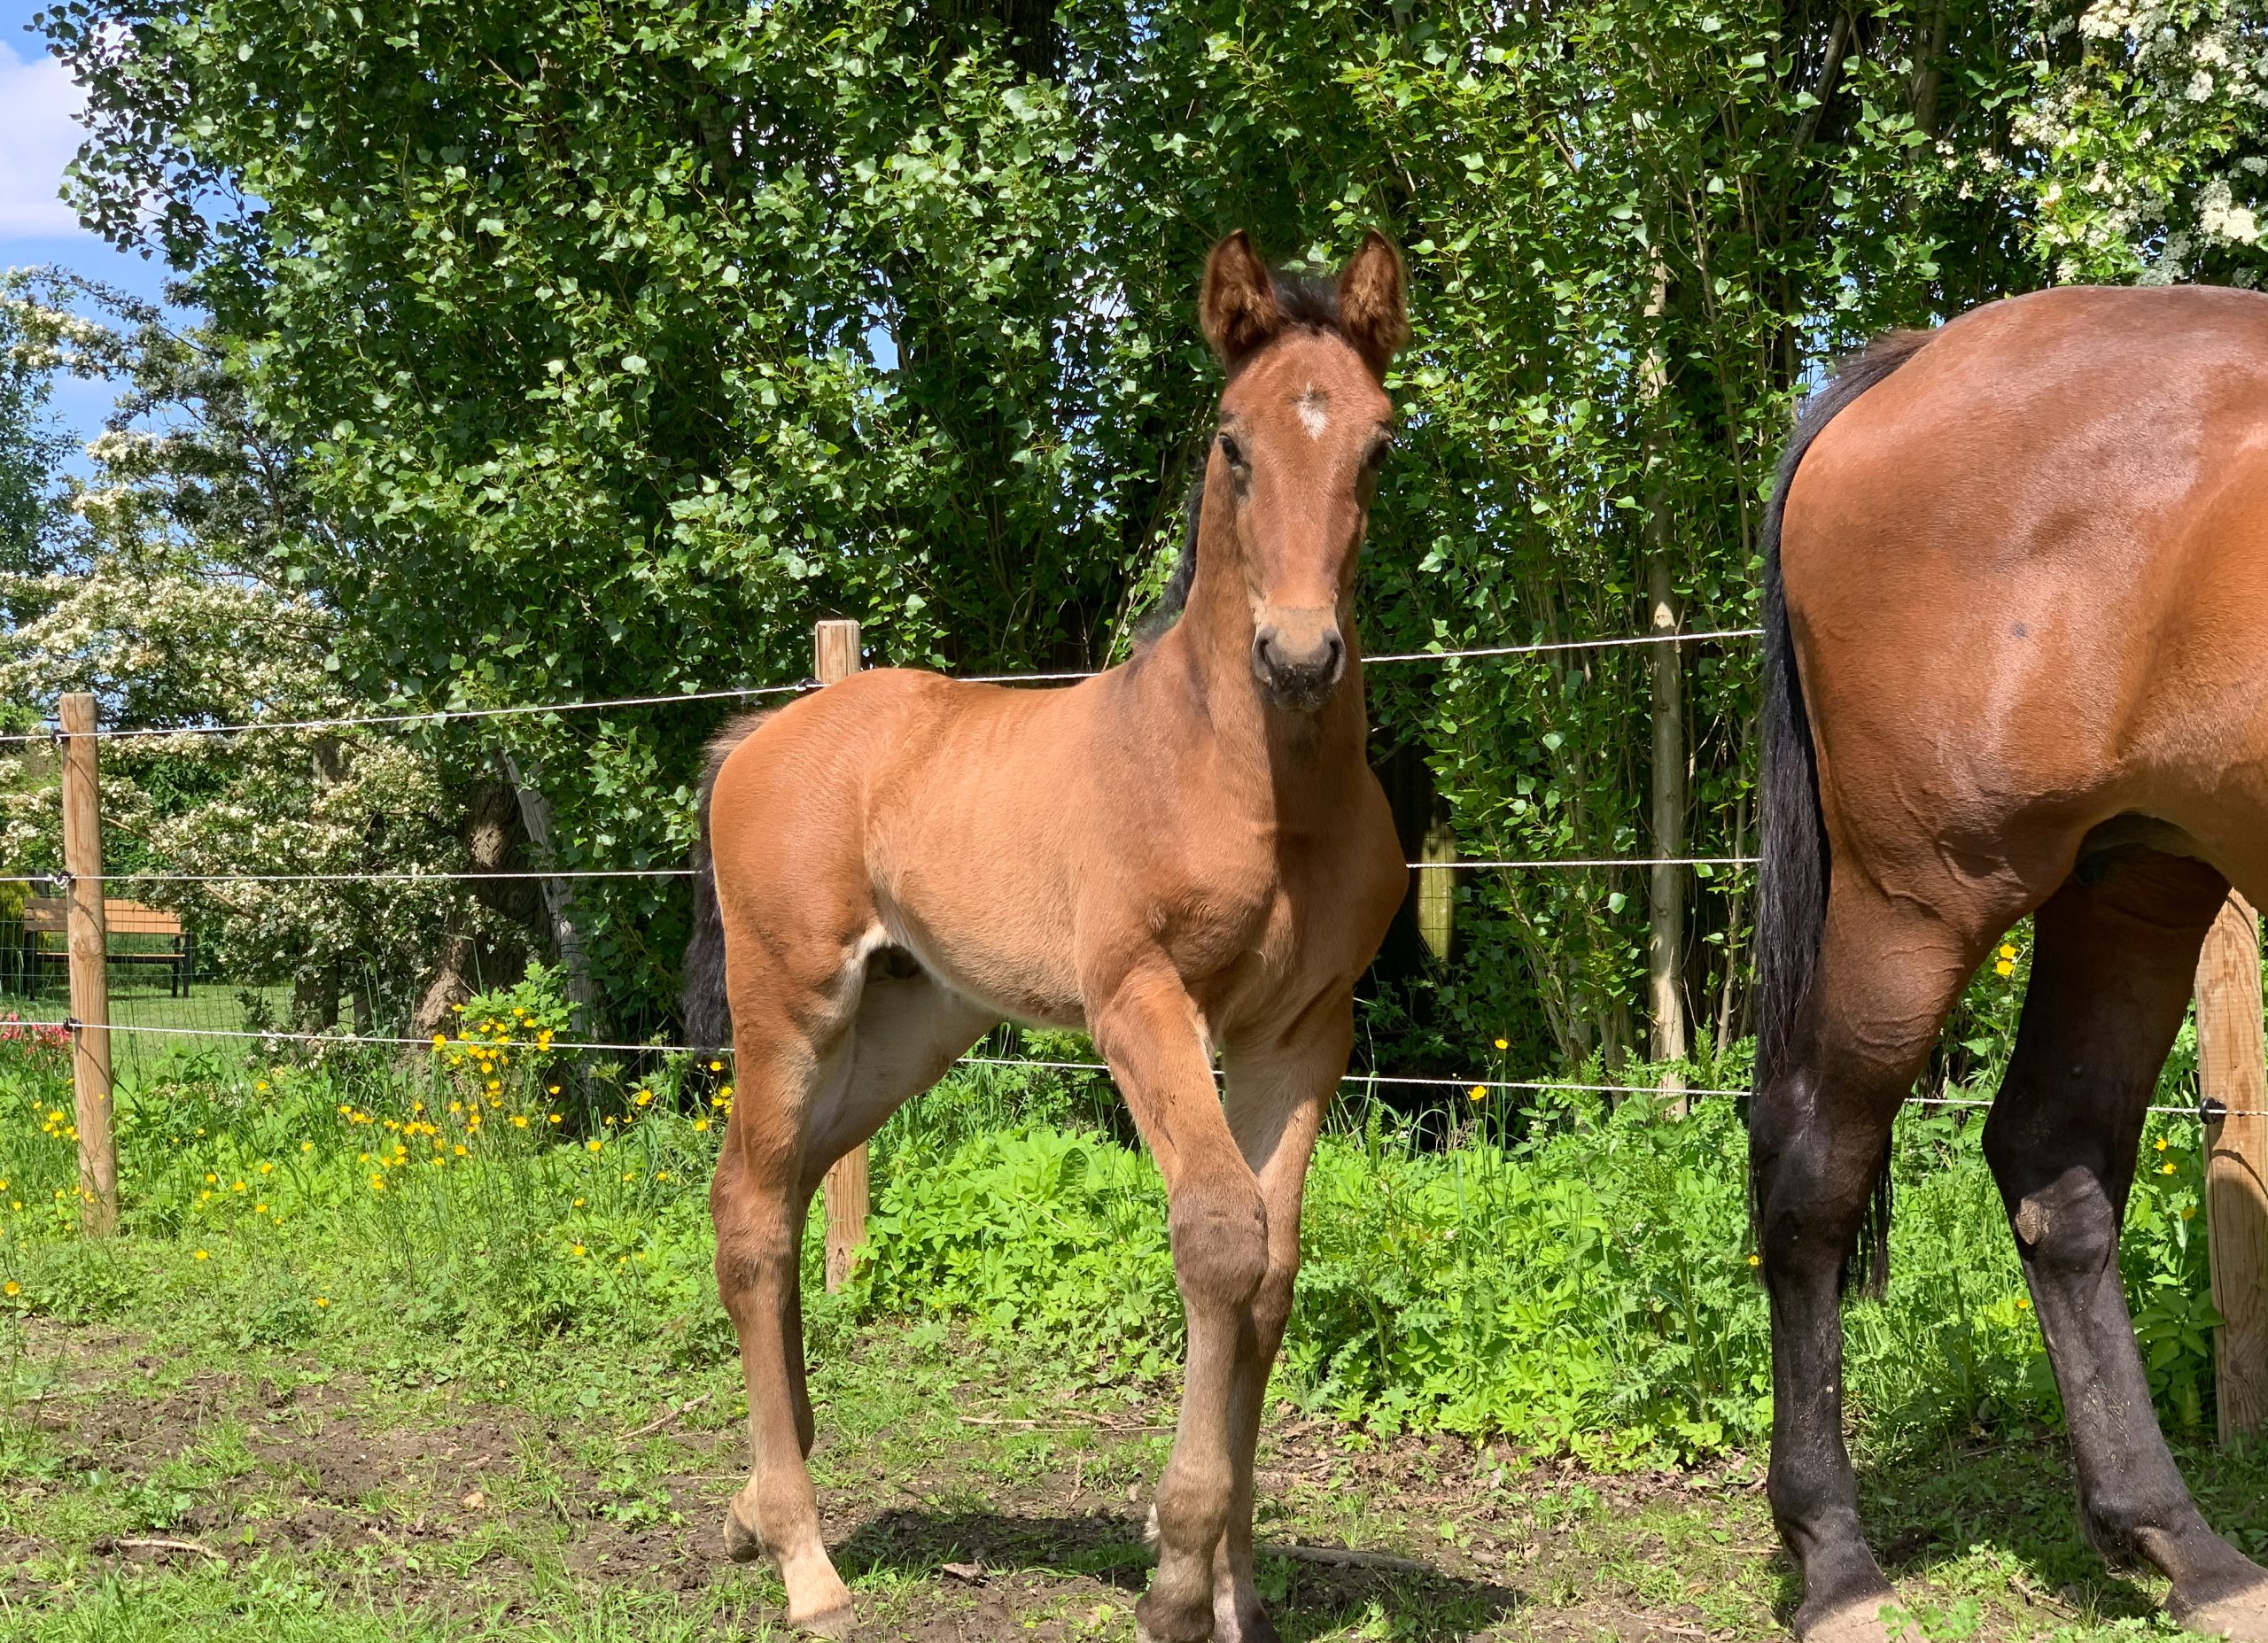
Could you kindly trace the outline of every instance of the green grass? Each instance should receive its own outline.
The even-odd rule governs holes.
[[[75,1234],[67,1083],[59,1058],[0,1051],[0,1637],[751,1639],[773,1636],[775,1583],[721,1563],[716,1524],[742,1469],[737,1364],[711,1281],[704,1189],[727,1096],[704,1067],[571,1081],[541,1060],[343,1051],[276,1066],[208,1052],[125,1081],[120,1106],[125,1236],[91,1245]],[[1767,1417],[1765,1320],[1742,1242],[1741,1135],[1724,1104],[1674,1121],[1635,1102],[1616,1111],[1467,1109],[1456,1147],[1425,1149],[1384,1109],[1351,1109],[1319,1150],[1304,1228],[1308,1263],[1263,1443],[1261,1535],[1275,1544],[1356,1547],[1416,1565],[1346,1567],[1272,1552],[1262,1569],[1290,1639],[1768,1635],[1794,1594],[1759,1491]],[[823,1438],[814,1459],[830,1540],[878,1636],[1131,1637],[1142,1509],[1164,1458],[1181,1340],[1153,1169],[1124,1145],[1094,1083],[1013,1070],[971,1069],[903,1113],[876,1143],[873,1246],[844,1296],[819,1293],[817,1225],[806,1251],[809,1330]],[[1971,1124],[1915,1112],[1899,1132],[1899,1214],[1889,1300],[1850,1312],[1854,1444],[1873,1538],[1931,1636],[2113,1638],[2155,1630],[2154,1584],[2109,1577],[2078,1538],[2046,1367]],[[2135,1199],[2126,1263],[2164,1415],[2213,1521],[2251,1551],[2268,1549],[2268,1464],[2212,1447],[2194,1129],[2174,1124]]]
[[[163,972],[150,967],[114,965],[108,972],[111,1020],[116,1027],[151,1027],[238,1031],[245,1026],[247,996],[260,1000],[269,1019],[288,1019],[291,988],[287,985],[249,987],[210,980],[194,980],[184,996],[172,996]],[[113,1065],[120,1075],[144,1081],[164,1078],[170,1072],[194,1064],[209,1050],[209,1044],[169,1035],[146,1035],[121,1029],[112,1035]],[[67,988],[59,976],[34,994],[0,990],[0,1019],[13,1015],[27,1021],[58,1022],[71,1014]]]

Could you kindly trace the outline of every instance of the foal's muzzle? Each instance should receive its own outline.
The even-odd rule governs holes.
[[[1323,706],[1346,673],[1346,646],[1334,619],[1304,622],[1294,620],[1263,623],[1256,630],[1252,650],[1254,671],[1277,707],[1309,712]]]

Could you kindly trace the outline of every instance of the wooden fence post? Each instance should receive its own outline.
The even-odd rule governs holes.
[[[839,1291],[850,1275],[854,1252],[865,1241],[869,1197],[869,1165],[867,1149],[862,1144],[834,1164],[823,1181],[826,1219],[825,1278],[827,1291]],[[822,686],[831,685],[860,670],[859,625],[855,620],[834,619],[818,621],[814,630],[814,676]]]
[[[106,973],[106,926],[97,771],[97,706],[92,694],[73,693],[60,697],[58,717],[66,741],[62,786],[64,857],[66,874],[66,933],[71,1013],[74,1019],[73,1056],[82,1226],[91,1236],[109,1236],[117,1230],[118,1204],[113,1117],[113,1085]]]
[[[2203,943],[2196,975],[2196,1028],[2201,1097],[2222,1115],[2204,1124],[2205,1191],[2211,1294],[2225,1323],[2217,1332],[2216,1358],[2219,1438],[2224,1441],[2258,1435],[2268,1422],[2268,1058],[2264,1058],[2258,914],[2233,891]]]

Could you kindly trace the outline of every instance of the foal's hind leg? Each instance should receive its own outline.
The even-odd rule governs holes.
[[[1755,1098],[1750,1120],[1753,1205],[1772,1320],[1774,1418],[1767,1493],[1779,1531],[1802,1567],[1805,1596],[1794,1623],[1804,1643],[1860,1643],[1885,1637],[1876,1612],[1893,1594],[1860,1534],[1855,1478],[1843,1442],[1841,1281],[1887,1158],[1892,1120],[1922,1069],[1944,1019],[1989,940],[1873,892],[1854,874],[1835,880],[1817,969],[1784,1063]]]
[[[2149,852],[2117,857],[2096,883],[2070,882],[2038,911],[2036,950],[2015,1055],[1985,1130],[1985,1148],[2003,1196],[2062,1397],[2078,1476],[2083,1520],[2093,1544],[2115,1564],[2148,1559],[2173,1581],[2168,1608],[2196,1630],[2268,1640],[2268,1577],[2206,1525],[2175,1467],[2155,1420],[2121,1283],[2117,1244],[2146,1106],[2187,1003],[2201,941],[2225,896],[2225,880],[2202,864]]]
[[[851,1623],[850,1599],[825,1550],[806,1458],[815,1433],[805,1383],[800,1309],[800,1240],[812,1196],[831,1164],[873,1133],[894,1108],[930,1083],[992,1023],[971,1005],[919,973],[902,979],[846,977],[838,994],[788,997],[789,988],[754,983],[735,988],[736,1097],[711,1194],[720,1292],[738,1333],[750,1404],[752,1476],[728,1508],[726,1544],[736,1561],[771,1554],[788,1590],[789,1621],[827,1636],[843,1635]]]

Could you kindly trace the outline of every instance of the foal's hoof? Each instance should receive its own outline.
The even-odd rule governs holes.
[[[1885,1595],[1851,1601],[1807,1623],[1799,1621],[1797,1629],[1798,1643],[1904,1643],[1915,1634],[1902,1624],[1895,1628],[1884,1623],[1881,1611],[1895,1600]]]
[[[735,1500],[728,1503],[724,1532],[724,1543],[728,1556],[734,1562],[745,1563],[757,1561],[765,1555],[765,1549],[756,1531],[742,1519]]]
[[[808,1616],[799,1616],[791,1612],[789,1617],[790,1624],[811,1636],[835,1640],[838,1643],[851,1637],[856,1624],[853,1608],[846,1603]]]
[[[2241,1643],[2268,1643],[2268,1585],[2260,1585],[2204,1602],[2191,1602],[2184,1599],[2178,1588],[2169,1595],[2166,1605],[2169,1616],[2186,1630],[2205,1636],[2237,1639]]]
[[[1264,1610],[1255,1610],[1241,1617],[1233,1612],[1216,1609],[1213,1643],[1282,1643],[1281,1636]]]

